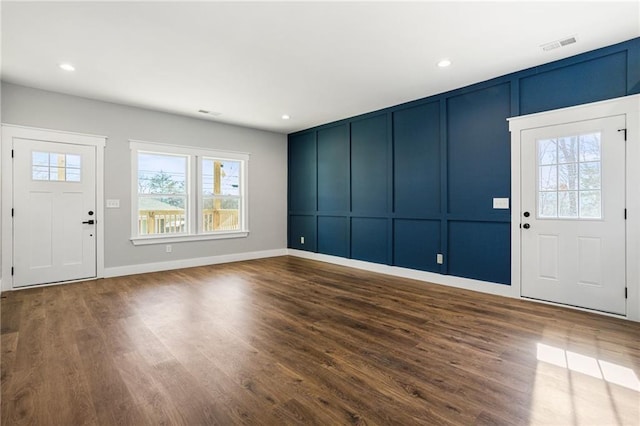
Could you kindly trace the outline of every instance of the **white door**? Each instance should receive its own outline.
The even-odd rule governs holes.
[[[91,146],[13,138],[14,157],[13,178],[14,210],[13,233],[13,282],[15,287],[96,277],[96,148]]]
[[[617,314],[625,314],[626,265],[625,260],[625,134],[619,129],[625,129],[625,115],[597,119],[522,131],[521,160],[521,189],[522,193],[521,234],[522,296]]]

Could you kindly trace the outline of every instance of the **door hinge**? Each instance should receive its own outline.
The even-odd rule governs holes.
[[[627,129],[625,128],[621,129],[618,129],[618,132],[624,132],[624,140],[627,141]]]
[[[11,274],[13,277],[14,273],[14,268],[12,265],[11,270]]]
[[[629,298],[628,297],[628,289],[629,288],[625,287],[625,299]]]
[[[11,157],[14,158],[14,151],[12,148],[11,153]]]
[[[627,210],[625,207],[624,212],[624,218],[626,221],[627,217]]]
[[[14,217],[14,208],[12,208],[11,211],[11,216]]]

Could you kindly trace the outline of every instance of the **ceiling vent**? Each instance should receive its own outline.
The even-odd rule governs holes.
[[[222,113],[213,111],[210,111],[201,109],[197,111],[200,112],[198,113],[209,115],[214,117],[218,117],[218,116],[222,115]]]
[[[576,36],[573,36],[558,40],[544,44],[540,47],[545,51],[548,51],[553,50],[557,48],[563,47],[577,42],[577,40]]]

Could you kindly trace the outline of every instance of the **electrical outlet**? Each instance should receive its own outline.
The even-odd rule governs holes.
[[[172,247],[171,245],[167,245],[165,246],[166,252],[167,253],[172,253]]]
[[[300,243],[302,244],[306,243],[305,242],[304,236],[301,236],[300,239]]]
[[[439,253],[437,255],[437,264],[443,264],[443,254]]]
[[[118,199],[107,199],[106,202],[106,208],[120,208],[120,200]]]
[[[509,198],[493,198],[493,209],[509,209]]]

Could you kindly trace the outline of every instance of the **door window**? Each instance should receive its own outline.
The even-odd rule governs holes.
[[[32,154],[32,179],[36,181],[52,181],[77,182],[81,182],[81,156],[76,154],[69,154],[49,152],[42,152],[34,151]]]
[[[602,219],[601,168],[601,132],[593,132],[588,134],[572,135],[558,138],[537,140],[538,194],[537,200],[538,204],[537,215],[539,219]]]

